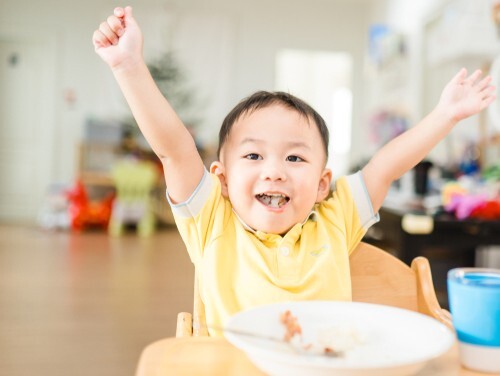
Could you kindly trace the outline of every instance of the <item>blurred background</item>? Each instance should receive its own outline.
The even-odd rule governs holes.
[[[92,49],[92,33],[117,5],[117,1],[3,0],[0,4],[0,315],[0,375],[55,374],[132,374],[141,349],[149,342],[174,333],[176,312],[192,309],[192,266],[178,235],[165,199],[160,167],[140,134],[110,71]],[[191,131],[207,166],[215,157],[218,131],[224,117],[237,102],[257,90],[285,90],[305,99],[322,114],[331,130],[329,166],[337,177],[360,169],[379,147],[417,122],[434,107],[444,86],[462,66],[471,71],[479,68],[494,75],[494,85],[500,85],[500,5],[495,0],[256,0],[248,3],[238,0],[129,0],[144,34],[144,55],[156,81]],[[499,266],[500,103],[497,99],[490,109],[459,124],[420,165],[396,182],[381,212],[382,220],[364,238],[409,262],[416,255],[429,256],[441,304],[446,307],[445,274],[453,265]]]
[[[489,69],[499,50],[499,41],[492,11],[494,4],[491,0],[465,1],[321,1],[257,1],[250,4],[237,1],[187,1],[131,0],[135,15],[144,31],[146,61],[167,70],[168,95],[209,155],[216,146],[216,136],[223,117],[239,100],[259,89],[289,91],[306,99],[326,118],[332,133],[330,164],[336,177],[367,160],[380,145],[417,121],[434,107],[443,86],[460,67]],[[114,162],[103,145],[118,146],[126,129],[132,129],[129,110],[108,68],[95,54],[90,40],[93,32],[119,3],[114,1],[93,1],[83,2],[50,0],[45,2],[3,0],[0,6],[1,63],[0,110],[0,179],[0,219],[8,221],[34,221],[50,185],[69,184],[94,169],[106,172],[106,164]],[[492,128],[489,120],[476,117],[460,125],[432,154],[432,159],[444,166],[458,165],[468,149],[486,164],[495,163],[494,147],[483,147]],[[98,164],[85,152],[102,145]]]

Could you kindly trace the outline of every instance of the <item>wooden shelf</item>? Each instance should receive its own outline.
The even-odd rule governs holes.
[[[109,187],[115,186],[111,177],[108,173],[92,172],[80,172],[79,177],[85,185],[91,185]]]

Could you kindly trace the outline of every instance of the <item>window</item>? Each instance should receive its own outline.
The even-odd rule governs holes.
[[[348,172],[349,164],[349,155],[351,147],[352,112],[352,95],[351,86],[352,60],[350,55],[346,53],[336,52],[310,51],[285,49],[278,52],[276,59],[276,77],[275,86],[276,90],[288,92],[308,102],[325,120],[330,131],[329,158],[327,166],[332,169],[335,178]]]

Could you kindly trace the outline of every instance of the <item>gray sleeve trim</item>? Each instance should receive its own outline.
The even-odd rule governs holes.
[[[201,210],[203,206],[207,201],[210,195],[212,188],[212,180],[206,168],[200,182],[194,191],[188,199],[184,202],[175,204],[171,201],[167,189],[166,196],[168,201],[172,209],[173,213],[177,216],[187,218],[196,216]]]
[[[366,230],[381,219],[378,213],[375,214],[372,205],[371,200],[365,185],[361,170],[354,174],[347,176],[347,181],[351,190],[354,201],[355,202],[362,227]]]

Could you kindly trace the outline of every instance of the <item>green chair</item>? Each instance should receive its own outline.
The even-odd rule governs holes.
[[[111,172],[116,190],[116,198],[114,202],[108,229],[109,234],[116,236],[120,236],[124,231],[125,225],[130,224],[136,224],[137,233],[141,236],[149,236],[154,232],[156,219],[152,207],[150,194],[152,190],[158,182],[159,172],[157,168],[153,163],[145,161],[140,161],[132,160],[122,160],[114,164]]]

